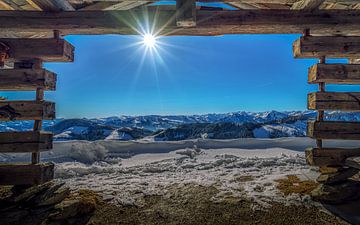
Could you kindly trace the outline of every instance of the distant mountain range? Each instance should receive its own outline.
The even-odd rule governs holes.
[[[306,136],[306,121],[315,118],[316,113],[312,111],[292,111],[286,112],[270,111],[261,113],[249,112],[239,112],[218,114],[165,116],[154,115],[142,116],[125,116],[91,119],[57,119],[53,121],[44,121],[43,129],[54,132],[54,138],[59,141],[70,140],[136,140],[140,139],[152,141],[169,141],[201,138],[220,139],[247,138],[273,138],[295,136]],[[32,129],[33,122],[29,121],[12,121],[14,122],[0,123],[0,131],[22,131]],[[326,120],[353,121],[360,121],[360,113],[328,112],[325,117]]]

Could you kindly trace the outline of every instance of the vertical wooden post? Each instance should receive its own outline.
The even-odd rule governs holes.
[[[196,25],[196,1],[194,0],[177,0],[176,3],[176,23],[178,27],[195,27]]]
[[[44,89],[42,88],[37,88],[36,93],[36,101],[43,101],[44,99]],[[32,155],[32,164],[36,164],[40,162],[40,152],[33,152]],[[33,130],[36,131],[40,131],[42,128],[42,120],[35,120]],[[37,59],[38,60],[34,60],[33,67],[34,69],[38,69],[42,68],[42,61]]]
[[[324,111],[322,110],[318,110],[317,115],[317,121],[323,121],[324,119]],[[319,90],[320,92],[324,92],[326,91],[325,84],[325,83],[321,82],[323,83],[319,83]],[[323,147],[323,143],[322,139],[317,139],[316,142],[318,148],[321,149]],[[319,58],[319,63],[324,64],[326,63],[326,58],[327,57],[323,56]]]

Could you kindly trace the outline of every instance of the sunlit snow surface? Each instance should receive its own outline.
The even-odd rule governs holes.
[[[56,163],[55,177],[64,181],[71,189],[87,188],[99,191],[105,199],[117,204],[130,204],[141,205],[144,196],[155,194],[159,195],[166,194],[167,187],[174,185],[181,186],[188,183],[194,183],[199,185],[214,186],[220,190],[218,197],[214,201],[221,200],[222,196],[229,195],[253,198],[257,202],[265,206],[271,201],[302,202],[309,198],[295,195],[285,197],[277,189],[275,180],[290,175],[298,175],[300,179],[316,179],[317,173],[306,165],[304,153],[304,148],[314,146],[314,141],[307,138],[283,138],[279,139],[246,139],[224,140],[191,140],[175,142],[153,142],[149,141],[135,142],[103,141],[93,142],[83,141],[55,142],[53,151],[42,153],[42,161],[52,161]],[[0,154],[0,161],[29,161],[29,154],[18,154],[14,155]],[[245,181],[240,178],[251,175],[253,179]],[[347,145],[359,145],[359,142],[346,142]],[[328,142],[329,146],[334,146],[340,144],[337,142]]]
[[[160,195],[166,194],[166,188],[172,185],[183,185],[189,183],[210,186],[214,186],[220,190],[219,197],[213,201],[221,200],[222,196],[229,195],[250,197],[265,207],[269,201],[289,201],[296,202],[305,200],[299,196],[292,196],[286,197],[279,193],[274,180],[284,177],[289,174],[296,174],[302,179],[316,178],[316,174],[306,165],[303,152],[295,151],[277,147],[258,149],[224,148],[219,148],[219,143],[209,141],[208,145],[214,144],[213,150],[209,145],[206,150],[193,143],[192,147],[185,148],[177,143],[163,143],[159,150],[168,146],[169,149],[180,148],[169,152],[151,153],[142,153],[133,155],[132,152],[136,152],[138,145],[133,145],[134,151],[127,144],[127,153],[109,148],[109,145],[116,145],[117,142],[102,142],[95,144],[87,142],[72,142],[73,150],[71,154],[83,162],[65,160],[56,164],[56,177],[64,181],[72,188],[89,188],[101,192],[105,199],[118,204],[140,205],[144,196],[153,194]],[[242,176],[253,176],[253,181],[241,181]],[[145,149],[147,144],[151,152],[154,147],[149,143],[145,144]],[[61,144],[69,146],[69,142]],[[103,147],[105,143],[107,147]]]
[[[230,192],[234,195],[248,195],[263,203],[278,195],[273,180],[280,178],[288,174],[298,174],[302,177],[309,176],[309,169],[305,164],[304,155],[301,153],[278,148],[259,150],[225,149],[213,149],[205,150],[188,148],[167,153],[151,154],[139,154],[127,159],[116,159],[106,162],[96,162],[90,165],[77,162],[65,162],[56,165],[56,176],[65,180],[68,185],[73,188],[89,188],[100,191],[108,199],[124,204],[137,204],[136,199],[141,196],[155,194],[164,194],[165,188],[173,184],[193,183],[203,185],[213,185],[223,192]],[[244,182],[238,182],[237,177],[248,175],[255,177],[254,181]]]

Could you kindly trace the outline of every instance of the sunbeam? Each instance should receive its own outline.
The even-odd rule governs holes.
[[[151,48],[157,47],[156,46],[156,37],[149,33],[147,35],[146,33],[143,37],[143,43],[146,47]]]

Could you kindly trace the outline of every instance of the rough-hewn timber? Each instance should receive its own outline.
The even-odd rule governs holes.
[[[350,167],[356,168],[356,169],[360,170],[360,157],[359,155],[356,157],[351,157],[346,159],[346,165]]]
[[[40,59],[47,62],[72,62],[74,59],[74,48],[71,44],[66,41],[62,39],[49,38],[39,39],[30,39],[32,38],[18,39],[5,38],[0,40],[1,42],[7,45],[10,49],[9,53],[10,61],[15,59],[19,60],[36,59]]]
[[[2,69],[0,72],[0,90],[13,91],[33,91],[37,89],[37,88],[41,88],[48,91],[56,89],[56,82],[57,78],[56,74],[44,69]]]
[[[55,119],[55,103],[51,102],[43,101],[0,101],[0,120],[4,121],[19,120],[50,120]]]
[[[167,10],[157,11],[156,9],[147,11],[135,9],[127,11],[87,11],[65,12],[36,12],[14,11],[0,11],[0,37],[51,37],[53,34],[53,30],[59,30],[62,35],[75,34],[137,34],[146,20],[150,21],[150,27],[152,27],[152,21],[157,21],[154,28],[156,34],[167,35],[212,35],[235,34],[253,34],[257,33],[261,34],[280,33],[302,33],[304,29],[310,29],[312,35],[360,35],[360,10],[320,10],[313,12],[308,12],[285,10],[242,10],[234,11],[228,10],[219,11],[197,10],[196,14],[197,20],[197,26],[194,28],[178,28],[176,25],[176,10]]]
[[[308,82],[311,84],[321,83],[334,84],[360,84],[360,64],[317,64],[309,68],[308,78]]]
[[[360,111],[360,92],[315,92],[313,93],[309,93],[308,96],[308,109],[313,110],[330,110],[353,111]]]
[[[50,163],[33,164],[17,163],[15,164],[0,164],[0,185],[35,185],[39,184],[44,183],[53,179],[54,173],[54,164]]]
[[[177,0],[176,3],[176,22],[178,27],[192,27],[196,26],[196,1],[194,0]]]
[[[305,150],[306,156],[306,160],[309,165],[316,166],[344,166],[346,158],[350,157],[359,156],[360,156],[360,148],[353,149],[335,148],[324,148],[320,149],[316,148],[310,148]]]
[[[325,2],[325,0],[301,0],[295,3],[294,3],[291,9],[296,10],[313,11],[319,8],[319,6]]]
[[[52,149],[53,145],[53,134],[49,132],[30,131],[28,132],[0,132],[0,152],[3,153],[7,152],[11,153],[26,152],[35,152],[44,151]]]
[[[332,37],[328,36],[318,37],[313,36],[309,36],[305,37],[303,36],[294,42],[293,46],[294,58],[318,58],[324,56],[331,58],[360,58],[360,36],[347,37],[343,36]]]
[[[327,121],[310,121],[308,122],[307,131],[307,135],[312,138],[319,139],[334,139],[355,140],[360,140],[360,122],[349,122]]]

